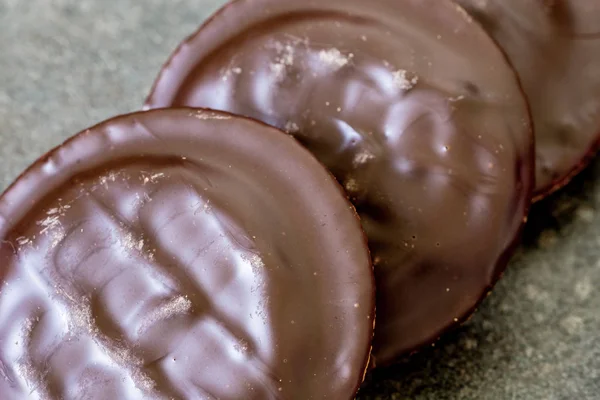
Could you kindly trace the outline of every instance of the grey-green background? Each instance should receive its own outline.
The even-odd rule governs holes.
[[[440,342],[395,367],[370,375],[359,399],[560,399],[571,400],[600,399],[600,278],[600,162],[596,162],[564,191],[534,208],[525,236],[525,242],[494,292],[470,321],[457,331],[450,333]],[[139,109],[161,65],[181,39],[192,32],[224,0],[0,0],[0,188],[4,188],[33,160],[74,133],[111,116]]]

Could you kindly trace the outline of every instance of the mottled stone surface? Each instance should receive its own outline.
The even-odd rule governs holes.
[[[364,387],[359,399],[533,399],[600,399],[600,273],[600,162],[595,163],[568,188],[534,208],[522,247],[503,279],[470,322],[457,331],[447,335],[438,343],[397,366],[373,373]],[[113,115],[138,109],[161,65],[179,41],[194,30],[223,0],[0,0],[0,187],[4,188],[33,160],[74,133]]]

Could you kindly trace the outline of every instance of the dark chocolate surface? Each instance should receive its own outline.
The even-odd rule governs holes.
[[[42,158],[13,184],[0,200],[0,399],[276,399],[350,399],[363,379],[369,352],[374,320],[374,284],[366,240],[355,211],[332,176],[292,138],[266,125],[216,112],[185,109],[139,113],[113,119],[81,133]]]
[[[566,188],[534,206],[526,234],[526,242],[501,279],[471,319],[457,330],[444,335],[442,341],[394,367],[371,374],[358,398],[362,400],[507,400],[596,400],[600,389],[600,290],[600,245],[600,162],[596,161]],[[3,190],[28,164],[72,134],[110,116],[136,110],[156,75],[157,70],[178,43],[225,1],[219,0],[45,0],[0,0],[0,100],[0,185]]]
[[[377,284],[378,317],[374,346],[375,363],[380,365],[436,339],[447,328],[465,318],[493,284],[505,266],[527,209],[532,185],[532,138],[528,110],[512,69],[491,39],[461,8],[448,1],[394,0],[361,1],[347,0],[297,2],[266,0],[241,0],[222,8],[206,25],[179,47],[162,71],[147,102],[148,108],[175,105],[205,106],[250,116],[289,131],[317,156],[337,177],[360,213],[374,259]]]
[[[455,0],[463,5],[472,16],[478,20],[505,51],[518,72],[530,103],[534,119],[536,146],[536,198],[540,198],[564,185],[572,176],[581,171],[596,152],[600,142],[600,1],[590,0]]]

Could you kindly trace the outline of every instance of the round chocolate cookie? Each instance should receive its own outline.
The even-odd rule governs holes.
[[[479,21],[506,52],[518,72],[531,105],[535,129],[536,149],[536,181],[535,198],[539,199],[561,187],[586,166],[600,145],[600,2],[593,0],[457,0],[475,19]]]
[[[258,122],[217,112],[182,109],[153,111],[118,117],[81,133],[39,160],[0,197],[0,391],[2,399],[38,398],[43,399],[352,399],[365,374],[374,322],[374,279],[369,252],[356,212],[333,177],[293,138]]]
[[[376,363],[383,364],[436,339],[444,330],[467,317],[504,270],[529,206],[533,181],[533,142],[528,108],[514,72],[504,56],[482,28],[452,1],[426,0],[346,0],[312,1],[240,0],[227,5],[178,48],[161,73],[147,102],[146,108],[183,105],[204,106],[250,116],[288,131],[317,156],[341,182],[358,210],[369,239],[375,265],[378,321],[375,332],[374,353]]]

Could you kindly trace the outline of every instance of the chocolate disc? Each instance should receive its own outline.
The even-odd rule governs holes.
[[[372,337],[374,313],[374,283],[370,258],[356,212],[333,177],[303,148],[290,137],[260,123],[222,113],[185,109],[155,111],[119,117],[81,133],[37,162],[0,198],[0,397],[54,399],[267,399],[284,398],[319,399],[351,399],[364,375]]]
[[[147,108],[180,105],[200,105],[254,117],[288,131],[307,147],[336,175],[357,207],[370,242],[376,270],[378,322],[376,326],[374,353],[377,363],[387,363],[398,356],[436,339],[443,330],[469,315],[503,270],[528,208],[533,178],[533,145],[528,110],[514,71],[488,35],[459,6],[444,0],[338,0],[322,1],[238,0],[220,10],[208,23],[181,45],[163,69],[148,100]]]
[[[536,149],[536,181],[535,198],[539,199],[561,187],[573,176],[585,167],[600,145],[600,2],[592,0],[456,0],[463,6],[480,22],[505,51],[518,72],[531,105],[535,129]]]

